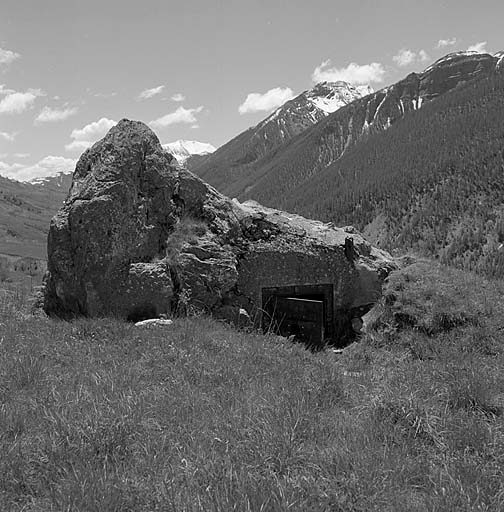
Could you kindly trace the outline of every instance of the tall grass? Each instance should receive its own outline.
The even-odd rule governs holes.
[[[107,319],[60,322],[28,314],[18,302],[0,304],[0,510],[17,511],[320,511],[495,511],[504,510],[504,381],[500,315],[503,305],[499,286],[437,267],[428,271],[421,266],[405,269],[392,278],[387,291],[397,298],[385,300],[366,336],[339,356],[331,352],[313,353],[275,336],[241,332],[204,317],[176,319],[170,327],[139,328],[127,323]],[[448,313],[476,316],[478,321],[444,325],[444,329],[422,329],[435,321],[434,309],[450,296]],[[396,314],[404,307],[415,321],[410,326],[398,323]],[[467,299],[455,291],[467,288]],[[429,302],[425,295],[443,295]],[[401,299],[395,285],[402,282]],[[419,293],[424,300],[414,308]]]

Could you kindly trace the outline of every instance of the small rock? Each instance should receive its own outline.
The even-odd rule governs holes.
[[[349,377],[359,377],[363,374],[362,373],[361,371],[348,371],[348,370],[343,372],[343,375]]]
[[[141,321],[135,323],[135,326],[148,326],[146,327],[155,326],[163,326],[170,325],[174,322],[172,320],[168,319],[156,318],[152,318],[154,319],[149,319]]]
[[[247,311],[243,308],[239,308],[238,323],[238,325],[242,327],[251,324],[251,320],[250,316]]]

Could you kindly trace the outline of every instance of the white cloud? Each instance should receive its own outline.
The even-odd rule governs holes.
[[[16,134],[15,132],[0,132],[0,139],[3,139],[9,142],[10,142],[14,141]]]
[[[17,163],[11,164],[7,164],[4,162],[0,162],[0,174],[7,177],[22,181],[28,181],[38,177],[55,176],[61,173],[68,173],[74,170],[77,160],[75,159],[71,159],[60,156],[48,156],[33,165],[24,165]]]
[[[3,89],[0,92],[7,95],[0,101],[0,113],[20,113],[32,107],[37,97],[45,95],[40,89],[29,89],[25,92],[19,92]]]
[[[144,90],[138,95],[137,100],[138,101],[151,98],[152,97],[161,93],[165,87],[165,85],[161,85],[156,87]]]
[[[71,133],[71,138],[75,140],[65,146],[65,149],[69,151],[82,151],[88,148],[95,142],[103,137],[111,128],[117,124],[116,121],[106,118],[102,118],[97,121],[90,123],[79,129],[74,129]]]
[[[382,64],[374,62],[369,64],[360,65],[356,63],[351,63],[347,66],[342,68],[330,68],[331,60],[326,60],[316,67],[312,75],[312,80],[315,82],[330,81],[328,82],[345,81],[354,84],[367,84],[371,82],[382,82],[384,78],[385,70]]]
[[[30,156],[30,153],[15,153],[12,155],[16,158],[26,158]]]
[[[416,62],[427,62],[430,58],[426,51],[422,49],[417,53],[408,49],[402,48],[394,57],[393,55],[392,59],[398,66],[403,67],[408,66]]]
[[[16,92],[15,90],[6,88],[4,84],[0,84],[0,94],[6,95],[9,94]]]
[[[17,60],[21,58],[20,54],[12,51],[1,48],[0,49],[0,65],[4,65],[6,66]]]
[[[62,109],[53,109],[47,106],[45,106],[39,114],[35,120],[35,122],[39,123],[48,122],[53,122],[65,120],[78,112],[78,109],[75,107],[70,107]]]
[[[264,111],[270,111],[278,107],[294,97],[293,91],[287,87],[285,88],[278,87],[271,89],[264,93],[249,93],[243,103],[239,106],[238,110],[240,114],[253,113]]]
[[[104,93],[98,92],[99,93],[94,93],[93,96],[99,98],[108,98],[115,97],[117,94],[117,92]]]
[[[416,57],[415,53],[407,49],[401,49],[396,55],[392,57],[392,60],[401,67],[406,66],[411,64],[415,61]]]
[[[444,39],[440,39],[438,42],[436,47],[439,49],[442,48],[446,48],[446,47],[455,45],[457,42],[457,38],[453,37],[453,38]]]
[[[65,150],[70,151],[82,152],[89,148],[93,143],[88,141],[81,141],[75,140],[70,143],[65,145]]]
[[[16,163],[12,164],[8,164],[2,161],[0,161],[0,175],[6,177],[13,178],[15,173],[20,170],[23,166],[20,164]],[[3,157],[7,156],[6,154],[2,154]]]
[[[187,109],[180,105],[175,111],[157,119],[150,122],[149,125],[155,128],[161,128],[169,126],[175,124],[185,123],[186,124],[197,124],[197,119],[195,114],[202,112],[204,107],[202,106],[196,107],[198,108]]]
[[[430,60],[430,57],[425,50],[424,51],[423,49],[418,52],[418,60],[421,62],[426,62]]]
[[[485,41],[481,42],[479,42],[472,45],[468,47],[467,51],[474,51],[480,53],[486,53],[487,50],[486,49],[487,42]]]
[[[181,102],[185,100],[187,98],[181,93],[175,93],[171,98],[171,100],[177,102]]]

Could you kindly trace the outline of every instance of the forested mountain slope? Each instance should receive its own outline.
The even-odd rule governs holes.
[[[335,112],[287,142],[257,163],[253,171],[244,176],[236,176],[238,181],[230,182],[220,189],[225,193],[231,193],[241,199],[254,199],[264,204],[278,206],[278,197],[288,195],[296,186],[320,172],[336,161],[364,138],[388,129],[409,113],[424,108],[432,99],[437,99],[469,82],[481,80],[495,73],[496,69],[503,67],[500,54],[494,55],[464,52],[447,55],[419,74],[412,73],[403,80],[389,87],[351,103]]]
[[[504,145],[504,73],[497,73],[487,78],[469,83],[409,114],[385,131],[367,137],[348,151],[337,161],[315,176],[292,189],[288,196],[277,190],[275,205],[311,217],[342,224],[352,224],[363,231],[376,243],[388,249],[411,249],[426,255],[438,257],[441,261],[494,276],[504,276]]]
[[[209,183],[232,197],[243,189],[242,181],[247,181],[258,172],[263,164],[281,145],[342,107],[372,92],[369,86],[356,87],[346,82],[322,82],[285,103],[257,125],[243,132],[207,157],[192,161],[189,168]]]

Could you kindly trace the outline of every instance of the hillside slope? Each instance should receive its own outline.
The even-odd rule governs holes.
[[[20,182],[0,176],[0,254],[12,256],[29,256],[40,259],[46,259],[46,246],[48,229],[50,220],[59,208],[66,196],[71,182],[71,174],[63,174],[55,177],[39,179],[37,183]]]

